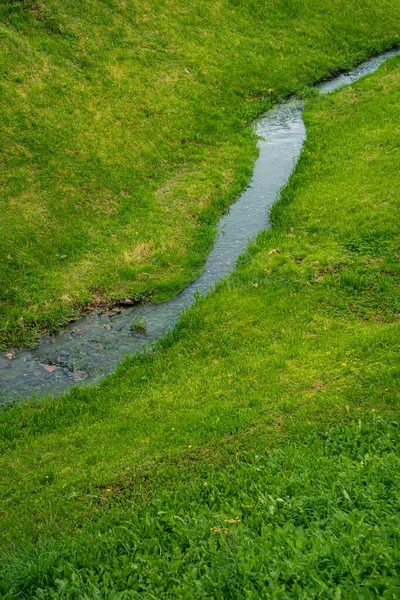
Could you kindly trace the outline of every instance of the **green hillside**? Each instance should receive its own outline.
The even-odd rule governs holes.
[[[155,352],[130,358],[98,387],[74,390],[64,397],[19,405],[0,414],[0,532],[4,556],[0,570],[0,591],[7,600],[23,598],[51,599],[212,598],[270,598],[395,599],[400,594],[399,463],[400,288],[399,181],[400,58],[385,63],[377,73],[331,95],[309,99],[305,113],[308,138],[296,170],[271,214],[273,226],[253,243],[233,274],[185,314],[173,334],[159,344]],[[341,32],[349,23],[339,11],[336,19],[343,19]]]
[[[127,297],[161,299],[176,292],[199,273],[214,235],[214,225],[219,215],[247,183],[256,154],[255,139],[249,124],[254,117],[279,99],[399,41],[400,4],[395,0],[344,0],[271,0],[260,2],[252,0],[148,0],[2,0],[0,7],[0,135],[2,142],[0,173],[1,228],[0,245],[0,347],[31,343],[40,332],[53,330],[83,307]]]

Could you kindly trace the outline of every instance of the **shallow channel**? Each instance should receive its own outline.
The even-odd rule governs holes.
[[[256,235],[269,226],[268,211],[291,174],[299,157],[306,134],[302,117],[303,103],[297,99],[281,103],[257,120],[255,126],[259,141],[259,154],[249,186],[219,221],[215,243],[207,259],[203,273],[174,298],[159,304],[145,303],[130,307],[107,311],[95,311],[69,324],[56,335],[43,337],[33,349],[11,349],[12,359],[7,358],[5,353],[0,353],[0,404],[27,397],[62,393],[72,385],[97,382],[113,370],[126,355],[132,355],[146,346],[150,346],[174,327],[182,311],[193,303],[197,295],[206,295],[220,279],[234,269],[237,258]],[[374,71],[388,58],[398,54],[400,50],[391,50],[367,61],[352,70],[317,85],[321,93],[327,93],[349,84]],[[131,329],[132,321],[137,319],[139,323],[145,323],[145,331]]]

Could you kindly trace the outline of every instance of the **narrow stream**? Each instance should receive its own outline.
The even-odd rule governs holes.
[[[198,278],[175,297],[163,303],[155,304],[147,303],[105,312],[99,311],[91,313],[71,323],[54,336],[45,336],[34,349],[10,350],[14,357],[10,360],[5,353],[0,353],[0,404],[10,402],[14,399],[47,394],[59,394],[73,385],[86,382],[94,383],[115,369],[118,363],[128,354],[132,354],[157,340],[174,327],[182,311],[193,303],[197,294],[206,295],[218,281],[233,269],[237,259],[252,239],[261,231],[269,226],[268,210],[277,197],[280,188],[286,183],[298,160],[306,134],[302,117],[303,103],[295,98],[278,105],[256,121],[256,132],[259,137],[259,154],[249,186],[221,219],[218,225],[218,232],[215,243],[207,259],[204,271]],[[400,50],[392,50],[365,62],[353,70],[317,85],[321,93],[327,93],[353,82],[374,71],[388,58],[398,54]],[[133,319],[145,324],[145,331],[131,329]]]

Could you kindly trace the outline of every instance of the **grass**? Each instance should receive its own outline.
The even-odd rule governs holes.
[[[147,326],[146,321],[144,318],[140,317],[136,317],[132,320],[131,329],[132,331],[143,334],[146,333]]]
[[[399,212],[397,123],[399,118],[400,59],[392,59],[371,76],[332,95],[310,99],[305,110],[308,139],[295,172],[272,212],[273,228],[261,235],[242,258],[235,273],[185,313],[174,333],[153,351],[129,359],[98,387],[78,389],[61,398],[21,405],[0,414],[1,508],[0,528],[4,557],[0,573],[0,588],[5,598],[134,598],[138,597],[239,598],[395,598],[399,595],[398,447],[400,351],[399,340],[399,225],[393,216]]]
[[[84,307],[127,297],[163,299],[179,290],[200,272],[214,236],[214,225],[219,215],[246,185],[256,155],[255,136],[249,124],[254,117],[277,100],[363,58],[399,42],[400,6],[391,0],[337,0],[323,3],[319,0],[273,0],[269,2],[154,0],[149,1],[3,0],[0,9],[0,36],[1,42],[0,135],[3,141],[0,170],[1,209],[0,266],[0,347],[33,343],[39,333],[53,330]]]
[[[132,509],[113,510],[114,498],[120,492],[113,487],[103,490],[105,513],[102,520],[85,527],[75,538],[25,549],[23,557],[6,559],[0,586],[4,600],[24,597],[46,599],[111,598],[126,599],[143,597],[154,598],[254,598],[352,598],[397,598],[400,591],[399,570],[400,524],[398,510],[398,494],[400,489],[398,445],[400,441],[399,421],[377,418],[330,429],[324,436],[310,427],[303,440],[287,441],[268,453],[262,446],[238,453],[223,469],[212,469],[194,481],[180,482],[174,491],[160,494],[147,505]]]

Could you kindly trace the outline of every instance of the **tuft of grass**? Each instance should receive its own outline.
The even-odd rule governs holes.
[[[0,243],[0,347],[33,343],[39,334],[55,329],[83,308],[124,298],[162,300],[175,293],[199,273],[214,236],[217,218],[248,183],[256,153],[255,136],[250,124],[253,118],[290,93],[300,92],[319,79],[399,42],[400,6],[391,0],[282,1],[180,0],[119,1],[31,0],[3,0],[0,7],[0,115],[1,152],[0,157],[1,230]]]
[[[146,319],[142,317],[134,317],[132,321],[131,328],[132,331],[144,334],[146,332],[147,326]]]

